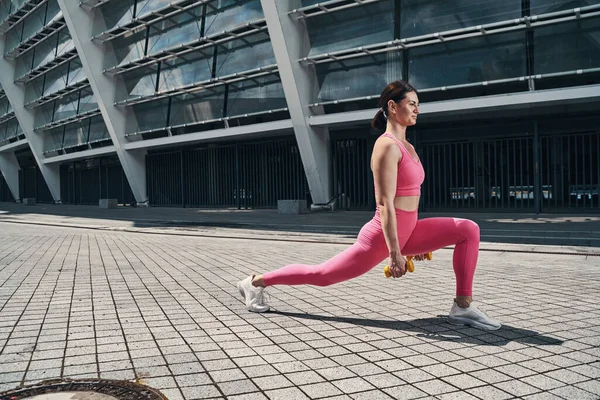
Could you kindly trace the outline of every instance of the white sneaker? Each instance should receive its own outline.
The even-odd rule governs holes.
[[[265,300],[265,295],[263,287],[256,287],[252,285],[253,276],[250,276],[237,283],[237,287],[241,295],[244,299],[246,307],[249,311],[254,312],[260,313],[268,311],[270,307]]]
[[[454,302],[448,317],[448,322],[457,325],[466,325],[475,327],[480,329],[493,331],[494,330],[498,330],[501,326],[500,322],[489,318],[484,312],[478,309],[476,305],[472,302],[468,308],[461,308]]]

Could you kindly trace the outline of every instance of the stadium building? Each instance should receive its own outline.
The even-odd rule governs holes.
[[[191,0],[0,0],[0,202],[34,198],[38,203],[97,204],[100,199],[118,199],[119,204],[180,207],[275,208],[278,200],[300,199],[317,206],[369,211],[375,207],[369,157],[377,133],[369,129],[379,94],[388,82],[403,78],[420,90],[421,113],[418,125],[409,129],[409,137],[424,163],[426,178],[422,193],[421,210],[505,210],[513,212],[567,212],[599,209],[600,165],[600,1],[592,0]]]

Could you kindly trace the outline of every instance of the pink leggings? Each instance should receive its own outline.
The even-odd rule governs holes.
[[[396,209],[396,218],[400,248],[403,255],[416,255],[434,251],[449,245],[455,245],[453,256],[453,265],[456,281],[456,296],[471,296],[473,280],[478,256],[480,236],[478,224],[470,220],[454,218],[430,218],[418,220],[417,210],[411,212]],[[363,226],[356,241],[352,246],[325,262],[318,265],[292,264],[262,275],[267,286],[278,285],[296,285],[307,284],[319,286],[327,286],[357,277],[367,272],[387,258],[389,254],[382,229],[379,210],[377,210],[373,219]]]

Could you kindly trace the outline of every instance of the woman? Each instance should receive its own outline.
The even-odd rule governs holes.
[[[252,275],[241,281],[237,285],[249,311],[264,312],[269,310],[269,305],[264,302],[263,293],[265,287],[275,285],[295,285],[306,284],[325,286],[351,279],[366,273],[389,256],[391,277],[399,278],[406,274],[406,255],[420,255],[454,244],[453,265],[456,281],[456,295],[448,319],[450,323],[468,325],[487,330],[498,330],[501,325],[498,321],[492,320],[476,307],[472,300],[472,287],[479,249],[479,227],[473,221],[455,218],[430,218],[418,220],[417,212],[420,196],[420,188],[424,178],[424,170],[415,149],[406,139],[406,128],[416,124],[419,111],[418,92],[405,81],[395,81],[387,86],[380,96],[379,109],[372,122],[373,128],[386,131],[375,142],[371,160],[371,167],[374,177],[377,208],[374,218],[362,228],[354,245],[320,265],[293,264],[262,275]]]

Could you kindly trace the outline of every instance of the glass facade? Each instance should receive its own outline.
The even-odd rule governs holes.
[[[13,111],[12,106],[7,97],[1,85],[0,86],[0,146],[16,141],[22,138],[22,131]]]
[[[274,206],[277,199],[267,181],[271,174],[255,180],[269,164],[288,169],[297,185],[290,193],[304,197],[305,181],[294,136],[286,95],[297,96],[289,89],[295,85],[307,116],[330,114],[374,109],[381,90],[391,81],[406,79],[420,91],[420,102],[446,105],[456,100],[480,102],[497,95],[526,95],[544,90],[575,89],[600,84],[600,0],[411,0],[335,1],[301,0],[301,8],[281,16],[281,24],[293,24],[294,36],[284,40],[294,51],[284,52],[271,37],[260,0],[107,0],[99,3],[83,0],[81,5],[90,16],[93,45],[106,49],[99,65],[115,85],[114,106],[127,117],[124,148],[143,148],[150,140],[161,138],[159,149],[147,157],[151,203],[158,205],[241,205]],[[542,204],[569,208],[571,192],[589,194],[589,206],[599,203],[593,187],[600,184],[600,171],[588,150],[555,152],[551,146],[597,146],[600,141],[593,124],[580,127],[574,140],[558,140],[552,135],[561,135],[543,120],[557,111],[530,104],[526,110],[516,110],[520,123],[503,126],[492,112],[460,110],[420,122],[413,140],[426,161],[429,179],[424,187],[423,208],[533,208],[533,193],[546,193]],[[13,80],[23,88],[25,108],[33,112],[35,134],[43,137],[45,157],[77,153],[112,144],[105,120],[109,114],[95,96],[57,1],[0,0],[0,32],[4,41],[4,57],[15,63]],[[328,127],[333,141],[330,163],[334,168],[333,196],[344,196],[354,208],[371,209],[374,203],[367,159],[372,142],[367,121]],[[0,88],[0,146],[24,137],[10,104]],[[106,182],[82,164],[71,165],[62,172],[71,183],[65,187],[73,201],[93,202],[93,196],[71,187],[79,176]],[[288,128],[260,134],[241,144],[226,136],[230,127],[240,130],[261,122],[279,122]],[[213,129],[226,137],[194,149],[176,149],[167,141],[193,141]],[[595,110],[587,103],[564,117],[572,121]],[[202,192],[194,193],[194,175],[180,169],[188,163],[201,178]],[[442,129],[456,118],[467,122],[469,129]],[[555,169],[546,178],[535,174],[533,164]],[[298,48],[300,53],[292,62],[292,79],[288,63],[280,63]],[[480,119],[494,119],[489,130],[481,128]],[[286,136],[268,143],[257,139],[266,136]],[[110,171],[116,181],[125,175]],[[215,183],[220,173],[226,174],[220,184]],[[505,137],[500,124],[513,136]],[[130,196],[130,188],[119,195]],[[282,81],[282,75],[296,82]],[[572,130],[565,124],[562,133]]]
[[[122,107],[131,107],[137,121],[137,129],[126,133],[130,135],[250,114],[257,114],[285,108],[286,104],[273,50],[268,33],[264,26],[264,17],[259,0],[234,1],[225,0],[191,5],[186,12],[174,13],[167,19],[160,19],[144,29],[110,39],[116,55],[116,62],[105,65],[107,71],[113,71],[123,79],[125,90],[114,101]],[[141,11],[152,13],[160,4],[150,6],[149,2],[131,0],[115,6],[111,1],[101,7],[106,29],[98,29],[99,34],[107,34],[131,23]],[[249,29],[246,23],[254,21],[259,24]],[[185,52],[180,51],[181,47],[188,48]]]
[[[514,86],[509,82],[526,81],[531,77],[543,80],[546,74],[576,75],[579,70],[597,80],[596,71],[600,49],[598,38],[598,1],[563,1],[541,0],[526,2],[515,0],[500,2],[489,0],[409,0],[398,2],[382,0],[364,6],[346,8],[305,17],[311,46],[305,62],[314,65],[318,76],[319,88],[313,99],[314,103],[332,102],[378,95],[385,83],[399,78],[408,79],[416,88],[428,93],[426,100],[457,98],[496,93],[485,88],[492,83],[499,92],[528,91],[529,85]],[[565,77],[563,82],[554,81],[543,88],[569,86]],[[577,17],[574,10],[576,6],[585,12],[585,17]],[[479,87],[470,91],[458,90],[466,86]],[[526,17],[536,15],[536,20],[528,21]],[[310,7],[314,2],[307,1],[302,4]],[[385,54],[397,56],[385,58]],[[457,89],[441,94],[448,89]]]
[[[71,34],[67,28],[57,0],[49,0],[36,5],[22,0],[20,5],[11,3],[10,7],[13,11],[25,7],[34,7],[10,25],[5,33],[5,57],[14,59],[15,72],[12,79],[24,86],[25,107],[33,111],[35,134],[43,136],[43,151],[49,155],[92,148],[92,142],[107,144],[112,143],[100,116],[100,111],[76,51]],[[9,121],[3,130],[14,136],[16,128]],[[103,129],[96,129],[92,135],[91,125],[103,124]],[[6,18],[10,20],[10,12]]]

